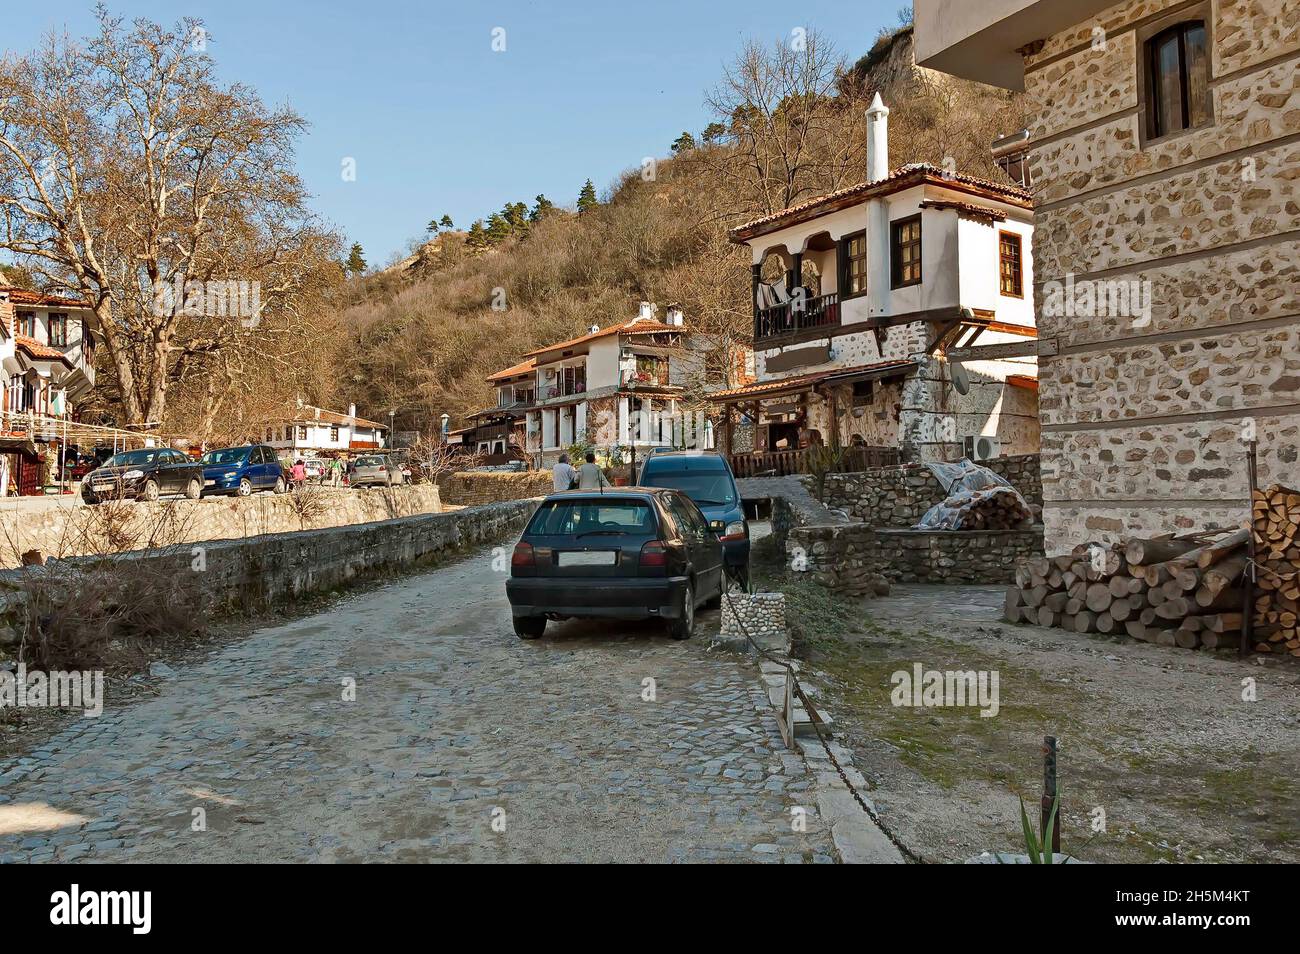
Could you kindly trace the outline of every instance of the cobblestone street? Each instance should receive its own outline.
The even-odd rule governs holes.
[[[512,634],[501,574],[493,571],[490,550],[454,565],[347,596],[328,610],[236,640],[158,682],[158,697],[76,722],[25,757],[0,762],[0,861],[713,861],[837,861],[808,790],[813,781],[802,758],[783,749],[753,664],[706,651],[706,636],[675,644],[654,624],[552,623],[542,641],[525,643]],[[793,808],[807,806],[807,832],[795,832]],[[355,679],[355,701],[344,701],[346,679]],[[643,701],[647,678],[654,680],[655,701]],[[714,612],[701,618],[704,631],[717,625]],[[193,830],[200,813],[207,830]]]

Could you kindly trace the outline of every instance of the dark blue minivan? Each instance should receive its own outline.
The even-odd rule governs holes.
[[[276,493],[282,493],[287,489],[282,467],[274,449],[263,444],[208,451],[201,459],[204,475],[204,495],[229,493],[245,497],[258,490],[272,490]]]
[[[710,527],[723,544],[726,570],[744,585],[748,585],[750,547],[749,528],[744,515],[743,504],[731,470],[725,458],[716,451],[657,451],[646,459],[642,465],[638,481],[641,486],[671,488],[682,492],[694,502],[708,520]]]

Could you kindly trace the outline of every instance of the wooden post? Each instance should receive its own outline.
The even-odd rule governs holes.
[[[1055,737],[1045,736],[1043,745],[1044,765],[1044,790],[1041,802],[1040,838],[1045,840],[1048,820],[1058,795],[1057,776],[1057,741]],[[1057,804],[1057,812],[1051,839],[1051,851],[1057,854],[1060,850],[1060,838],[1061,816],[1059,804]]]
[[[1256,560],[1254,513],[1253,506],[1257,480],[1256,440],[1252,440],[1247,443],[1248,501],[1248,516],[1250,527],[1247,543],[1247,563],[1243,573],[1242,582],[1243,601],[1242,610],[1242,622],[1239,641],[1239,656],[1244,657],[1250,653],[1253,643]]]

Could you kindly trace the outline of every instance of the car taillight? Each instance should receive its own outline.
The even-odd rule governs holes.
[[[663,541],[653,540],[644,544],[640,552],[639,564],[641,568],[652,567],[665,567],[667,563],[667,549]]]
[[[511,567],[530,567],[535,565],[534,549],[532,545],[522,541],[517,543],[512,554]]]

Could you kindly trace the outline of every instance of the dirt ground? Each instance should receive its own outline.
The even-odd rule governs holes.
[[[985,850],[1023,850],[1018,795],[1035,819],[1042,790],[1042,739],[1049,734],[1058,738],[1063,850],[1093,862],[1296,862],[1300,857],[1300,668],[1288,660],[1180,650],[1115,638],[1000,622],[1003,586],[897,586],[886,599],[856,601],[830,598],[812,583],[768,566],[763,573],[770,582],[779,577],[792,602],[796,654],[804,656],[807,678],[821,693],[859,767],[874,786],[872,798],[910,846],[928,861],[962,861]],[[998,672],[1000,708],[995,716],[982,717],[978,708],[894,706],[890,676],[917,663],[927,670],[981,670]],[[1256,701],[1242,700],[1252,686]]]

